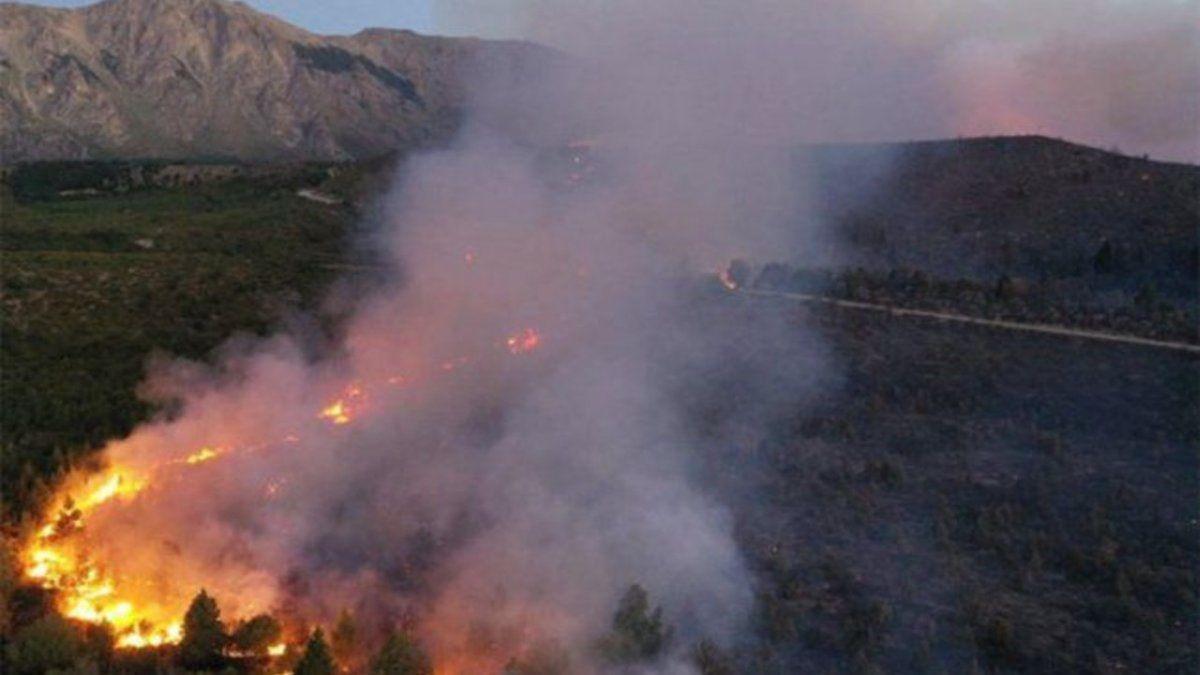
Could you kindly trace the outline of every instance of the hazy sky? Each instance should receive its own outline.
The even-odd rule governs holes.
[[[246,4],[315,32],[328,34],[353,33],[365,27],[407,28],[420,32],[446,32],[435,25],[432,8],[433,0],[337,0],[333,2],[322,2],[310,0],[249,0]],[[95,0],[36,0],[32,4],[59,6],[79,6],[93,4]]]

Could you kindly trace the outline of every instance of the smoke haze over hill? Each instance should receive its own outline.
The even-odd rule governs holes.
[[[605,52],[618,36],[640,31],[629,60],[668,53],[672,37],[685,35],[706,47],[694,63],[699,69],[709,53],[737,54],[743,65],[738,79],[708,81],[712,98],[744,98],[748,105],[787,105],[803,140],[813,142],[939,138],[959,135],[1044,134],[1169,160],[1200,160],[1200,7],[1194,0],[1071,0],[1048,3],[1035,0],[1012,2],[913,0],[893,3],[753,0],[738,3],[529,1],[445,0],[435,5],[435,14],[447,28],[492,35],[519,35],[583,54]],[[779,89],[796,95],[793,99],[761,95]],[[736,33],[755,36],[753,41],[727,39]]]

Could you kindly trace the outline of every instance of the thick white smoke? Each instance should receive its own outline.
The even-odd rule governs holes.
[[[451,147],[410,159],[386,201],[386,223],[374,238],[395,278],[353,304],[335,353],[313,357],[295,335],[227,345],[215,368],[172,361],[156,366],[146,392],[172,403],[170,416],[140,428],[105,451],[116,468],[148,482],[137,495],[95,508],[84,532],[91,555],[156,619],[177,618],[198,588],[206,588],[232,617],[273,610],[306,621],[329,621],[345,607],[376,627],[415,617],[418,630],[447,672],[496,666],[529,647],[549,641],[568,649],[584,670],[623,590],[634,581],[645,586],[678,628],[677,657],[699,636],[731,641],[746,627],[753,596],[727,509],[692,480],[699,433],[685,417],[680,384],[735,358],[754,385],[738,390],[726,423],[747,443],[773,407],[793,403],[817,374],[817,350],[769,321],[757,325],[697,322],[696,281],[734,256],[774,256],[811,240],[788,144],[796,129],[794,84],[753,79],[759,66],[787,61],[786,43],[756,42],[757,26],[712,22],[700,33],[668,24],[623,34],[621,48],[594,52],[585,60],[510,81],[479,63],[469,123]],[[578,167],[560,150],[585,136],[589,159]],[[738,352],[747,330],[776,347]]]

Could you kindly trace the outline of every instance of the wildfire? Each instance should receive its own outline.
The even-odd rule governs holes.
[[[106,623],[112,626],[118,647],[135,649],[177,643],[183,636],[177,608],[164,607],[157,603],[139,601],[140,594],[129,586],[137,581],[123,578],[89,558],[86,541],[75,536],[85,530],[90,515],[107,504],[136,499],[161,471],[184,471],[232,455],[268,447],[270,443],[240,446],[206,445],[180,458],[143,469],[114,465],[82,481],[68,481],[21,553],[22,567],[26,578],[55,593],[58,608],[67,617],[95,624]],[[337,426],[350,424],[364,411],[369,395],[362,383],[354,382],[318,411],[316,418]],[[533,328],[527,328],[507,338],[504,344],[513,355],[528,353],[539,346],[542,338]],[[273,499],[287,484],[287,478],[277,477],[267,482],[263,489],[264,499]],[[379,380],[378,385],[398,386],[411,384],[421,378],[394,375]],[[469,363],[468,357],[462,356],[440,363],[440,371],[453,371]],[[272,645],[268,652],[275,657],[284,653],[286,644]],[[299,443],[299,435],[286,434],[277,443]]]
[[[719,270],[717,276],[719,280],[725,288],[732,291],[738,289],[739,285],[732,275],[729,268],[727,267]]]
[[[341,400],[337,400],[332,404],[324,409],[319,413],[319,417],[330,420],[334,425],[341,425],[349,423],[351,419],[348,413],[345,402]]]
[[[185,458],[185,463],[190,464],[197,464],[219,457],[220,451],[207,446],[206,446]]]
[[[170,623],[158,629],[148,627],[132,601],[118,596],[115,581],[68,540],[71,535],[83,529],[87,516],[96,509],[112,501],[133,499],[147,486],[148,480],[120,467],[112,467],[82,486],[82,496],[76,500],[66,497],[51,512],[52,516],[38,529],[32,541],[23,553],[25,575],[45,588],[58,591],[60,611],[67,617],[91,623],[109,623],[118,635],[117,645],[133,647],[160,644],[178,640],[181,628],[177,623]]]
[[[119,637],[116,643],[117,647],[132,648],[156,647],[166,644],[176,644],[182,639],[182,625],[178,623],[171,623],[165,629],[143,632],[141,626],[135,626],[128,632]]]
[[[335,425],[345,425],[352,421],[354,414],[365,398],[365,394],[359,384],[352,384],[346,388],[342,397],[334,401],[320,411],[318,418],[325,419]]]
[[[82,511],[90,510],[116,497],[127,498],[137,494],[144,488],[146,483],[144,479],[135,479],[117,470],[111,474],[94,489],[85,495],[75,506]]]
[[[527,328],[507,338],[506,342],[506,346],[509,352],[515,355],[531,352],[540,346],[542,338],[538,332],[531,328]]]

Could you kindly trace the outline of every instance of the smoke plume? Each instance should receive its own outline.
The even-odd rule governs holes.
[[[87,527],[67,543],[114,581],[115,592],[88,600],[74,614],[112,618],[130,642],[159,639],[131,618],[159,626],[177,621],[197,589],[206,588],[231,618],[269,611],[301,624],[328,623],[346,608],[374,633],[399,625],[414,626],[444,672],[485,672],[546,644],[566,651],[580,671],[596,667],[594,641],[605,631],[619,596],[632,582],[645,586],[677,632],[668,668],[698,639],[736,640],[751,610],[751,585],[725,504],[697,484],[694,446],[725,434],[749,443],[772,411],[794,404],[820,372],[818,350],[775,322],[705,325],[696,320],[697,283],[734,256],[765,256],[799,247],[810,235],[787,141],[798,131],[793,109],[803,78],[776,83],[755,73],[787,63],[787,43],[756,40],[762,25],[724,24],[724,13],[702,27],[664,22],[619,34],[620,42],[513,80],[479,63],[468,124],[450,147],[410,158],[385,201],[385,223],[370,237],[391,273],[388,281],[352,304],[334,347],[314,355],[306,336],[286,333],[264,341],[235,340],[222,349],[212,366],[180,361],[157,361],[144,388],[167,412],[104,450],[109,471],[73,493],[103,495],[80,501]],[[679,394],[686,382],[735,361],[750,383],[729,400],[723,430],[698,433]],[[739,336],[786,331],[775,348],[737,353]],[[132,603],[123,614],[106,597]]]

